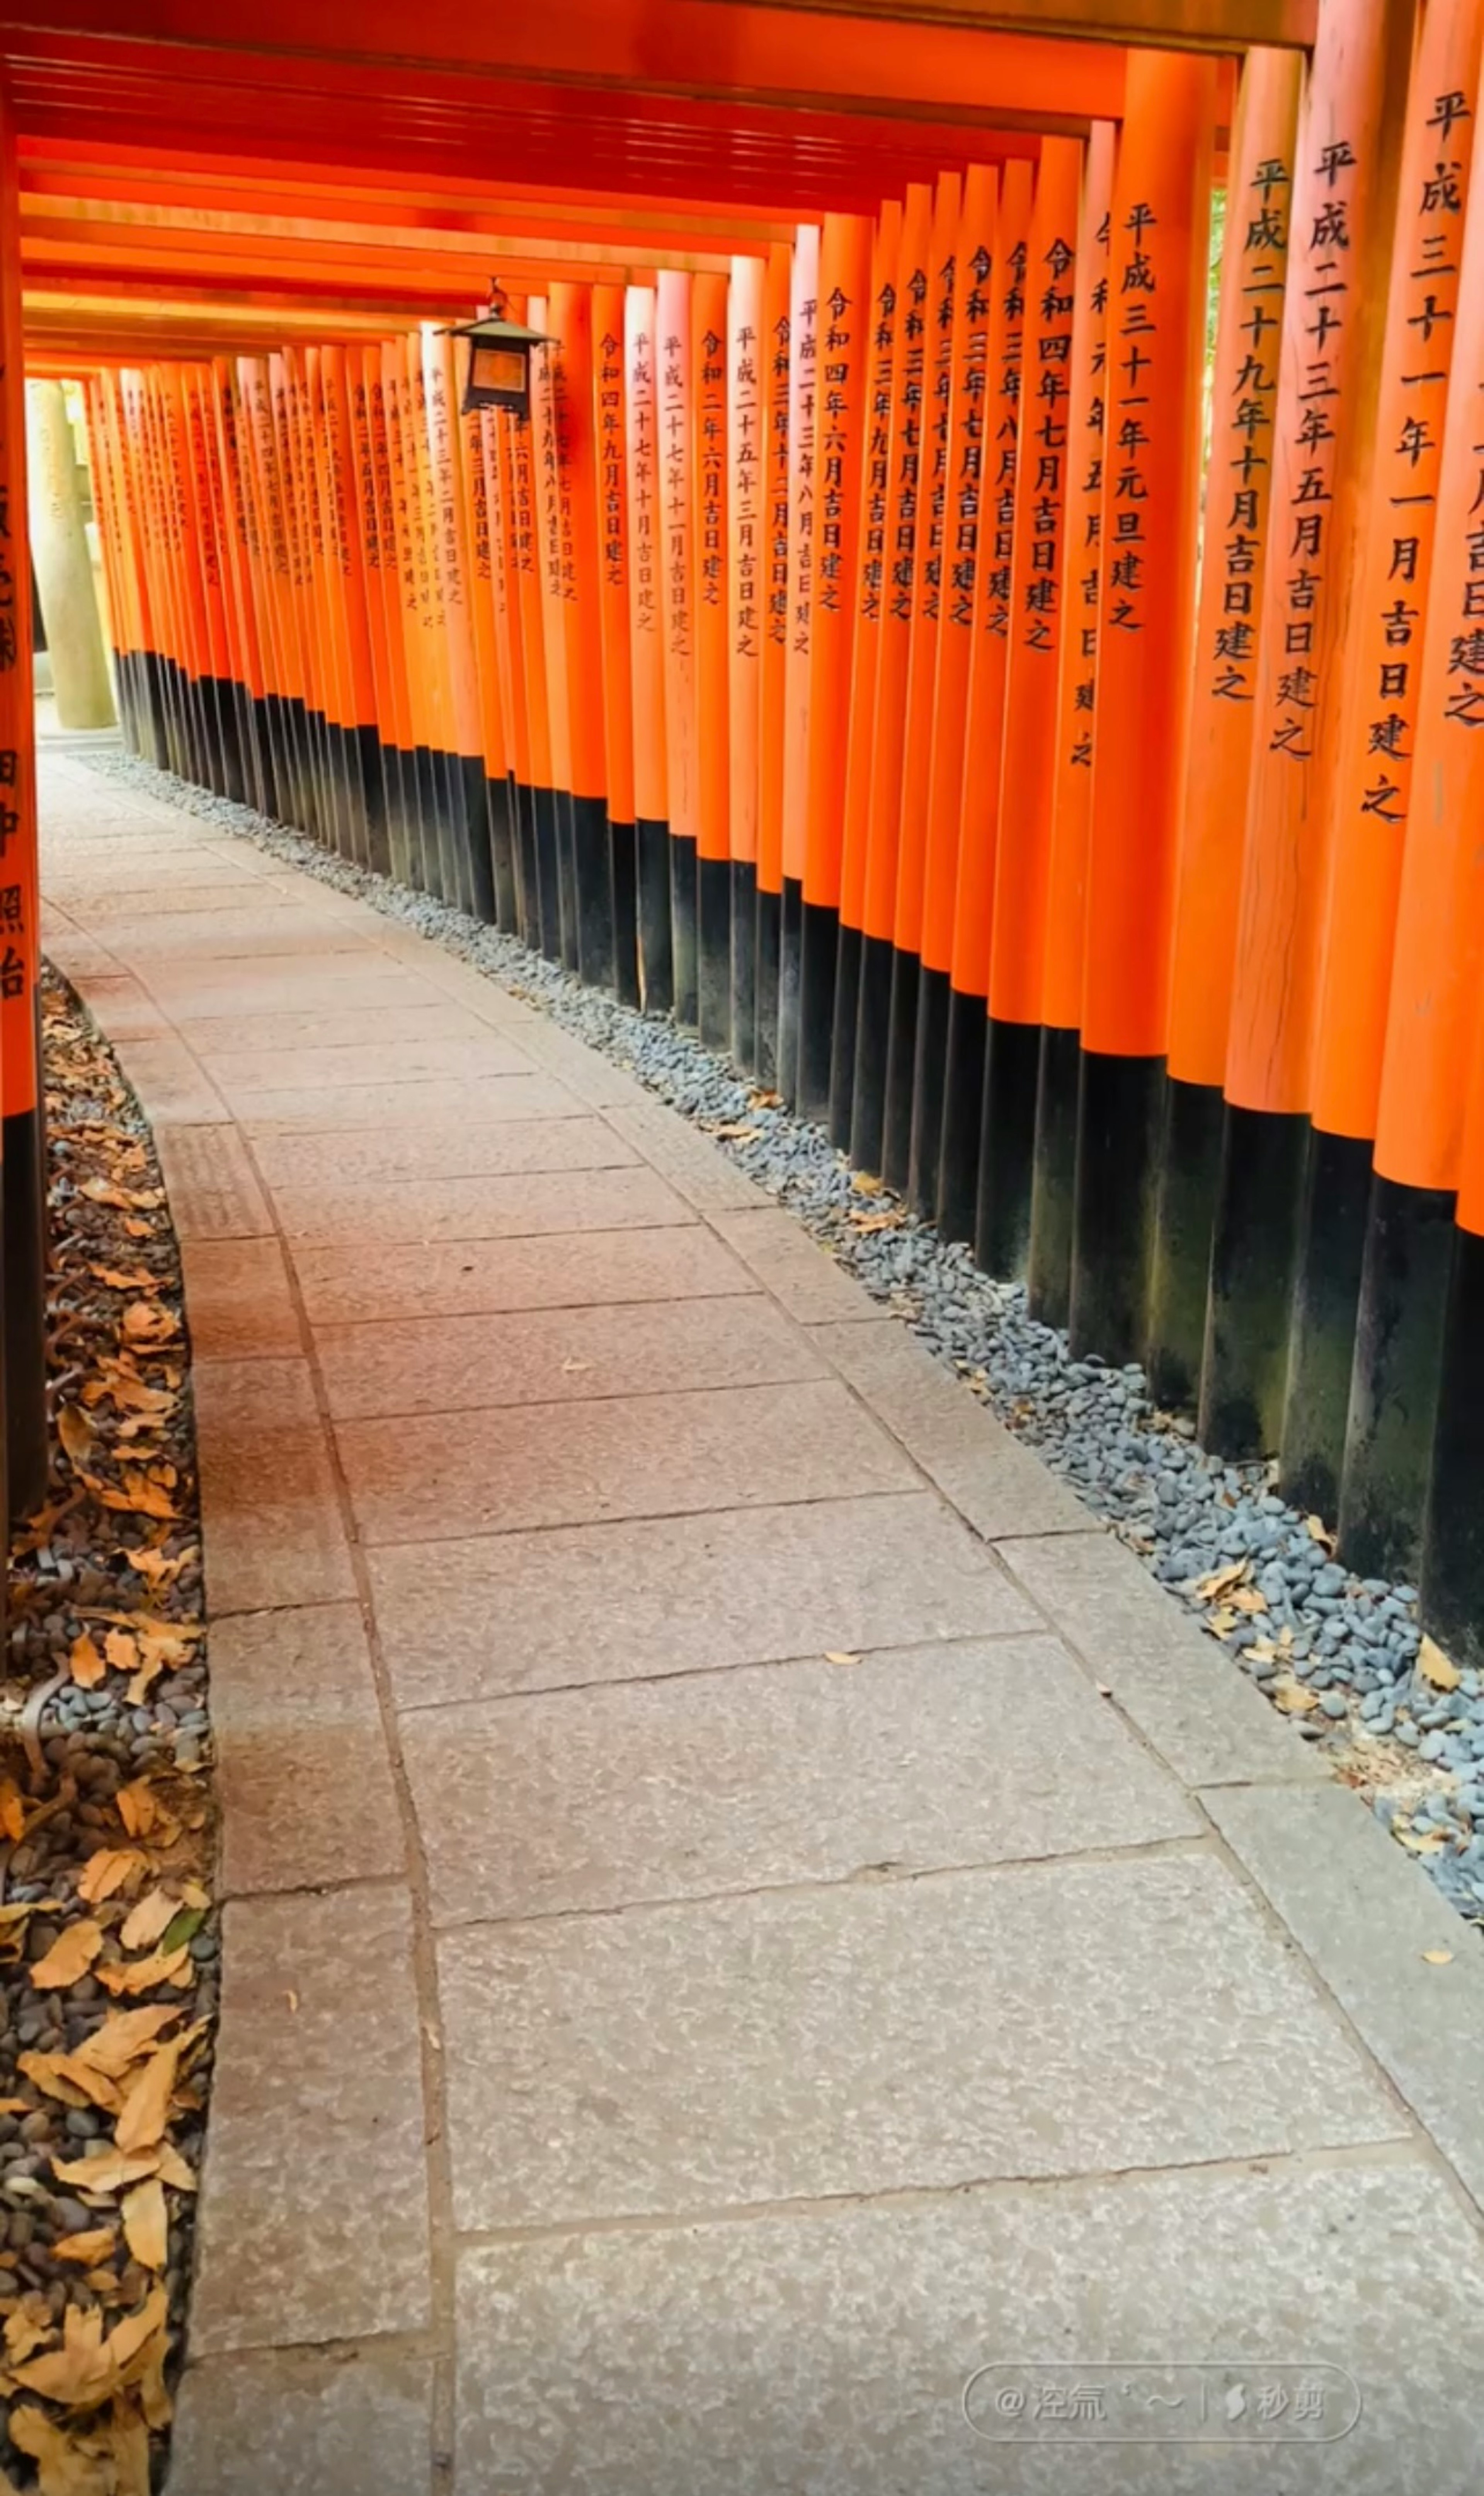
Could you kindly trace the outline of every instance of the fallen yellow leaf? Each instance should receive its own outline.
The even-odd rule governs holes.
[[[1202,1600],[1208,1602],[1217,1601],[1245,1580],[1249,1573],[1250,1563],[1244,1558],[1211,1573],[1196,1581],[1195,1591]]]
[[[56,2241],[51,2250],[54,2258],[76,2262],[85,2268],[96,2266],[108,2259],[113,2248],[116,2233],[110,2225],[70,2235]]]
[[[142,1992],[162,1983],[187,1984],[191,1981],[189,1952],[184,1946],[175,1951],[130,1963],[100,1964],[97,1970],[98,1980],[111,1994],[124,1995]]]
[[[850,1666],[857,1664],[861,1661],[861,1653],[849,1651],[825,1651],[824,1660],[836,1666]]]
[[[117,1810],[129,1836],[147,1836],[153,1828],[159,1816],[159,1804],[154,1792],[146,1781],[137,1780],[119,1789],[115,1798]]]
[[[1459,1686],[1462,1677],[1460,1669],[1429,1635],[1421,1638],[1417,1660],[1417,1670],[1430,1685],[1442,1691],[1451,1691]]]
[[[25,2295],[6,2320],[4,2334],[8,2359],[13,2362],[22,2360],[54,2336],[54,2323],[46,2299],[34,2292]]]
[[[156,2146],[164,2137],[180,2058],[180,2044],[177,2039],[159,2047],[126,2086],[122,2107],[115,2126],[115,2139],[120,2150],[126,2154]]]
[[[130,2011],[109,2011],[99,2028],[86,2038],[67,2059],[71,2067],[85,2066],[103,2076],[115,2080],[150,2050],[160,2033],[182,2017],[179,2007],[171,2005],[148,2005]]]
[[[136,1871],[143,1867],[146,1858],[135,1848],[96,1850],[89,1858],[78,1880],[78,1894],[89,1903],[101,1903],[124,1887]]]
[[[84,1689],[91,1689],[104,1679],[108,1666],[88,1633],[80,1633],[73,1642],[69,1655],[69,1667],[73,1680]]]
[[[17,1844],[24,1834],[25,1818],[24,1802],[13,1779],[8,1776],[0,1776],[0,1832]]]
[[[94,1921],[87,1919],[65,1928],[44,1958],[32,1964],[28,1972],[31,1985],[38,1991],[66,1990],[87,1973],[97,1959],[104,1938],[102,1928]]]
[[[159,2171],[160,2160],[152,2151],[127,2157],[113,2147],[107,2146],[74,2161],[52,2160],[53,2172],[62,2181],[100,2195],[113,2194]]]
[[[1295,1678],[1280,1676],[1271,1686],[1270,1694],[1276,1705],[1283,1712],[1295,1714],[1308,1714],[1319,1706],[1318,1696]]]
[[[63,2070],[64,2056],[28,2049],[18,2056],[16,2068],[37,2089],[66,2106],[77,2107],[86,2103],[84,2095]]]
[[[158,1941],[178,1910],[178,1902],[163,1888],[157,1888],[144,1896],[133,1909],[121,1929],[119,1939],[126,1950],[148,1950]]]
[[[120,1670],[133,1671],[139,1658],[135,1638],[119,1628],[108,1631],[105,1640],[105,1654],[109,1665]]]
[[[113,2473],[104,2458],[88,2452],[42,2411],[27,2404],[14,2408],[9,2422],[10,2437],[15,2448],[37,2461],[39,2473],[39,2496],[112,2496]]]
[[[122,2217],[125,2239],[132,2257],[147,2270],[164,2270],[168,2250],[168,2214],[163,2186],[157,2177],[144,2180],[131,2189],[122,2201]]]
[[[1453,1963],[1454,1953],[1449,1950],[1438,1949],[1426,1950],[1422,1954],[1423,1959],[1431,1965],[1439,1966]]]
[[[68,1457],[76,1464],[86,1463],[96,1446],[97,1434],[86,1413],[77,1405],[67,1405],[62,1408],[57,1417],[57,1435]]]

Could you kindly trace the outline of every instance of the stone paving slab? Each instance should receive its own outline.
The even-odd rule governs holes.
[[[431,2440],[432,2368],[430,2358],[382,2343],[364,2349],[327,2354],[299,2352],[214,2359],[189,2366],[178,2395],[169,2496],[413,2496],[426,2486]]]
[[[58,889],[68,907],[106,934],[108,921],[137,921],[147,914],[148,921],[184,913],[206,915],[269,906],[277,897],[266,891],[262,879],[221,871],[208,875],[205,864],[193,857],[178,860],[177,873],[169,883],[142,880],[137,875],[106,884],[90,873],[86,883]]]
[[[881,1318],[880,1305],[816,1242],[793,1216],[781,1205],[737,1212],[718,1212],[709,1216],[711,1225],[798,1323],[810,1325]]]
[[[1097,1677],[1111,1687],[1116,1700],[1172,1768],[1191,1786],[1275,1778],[1295,1782],[1325,1782],[1325,1770],[1235,1669],[1231,1658],[1189,1620],[1131,1553],[1104,1531],[1097,1529],[1070,1536],[1007,1542],[1000,1547],[1007,1566],[1056,1629],[1096,1667]]]
[[[268,1206],[238,1128],[233,1124],[165,1127],[155,1139],[177,1238],[183,1246],[193,1240],[243,1239],[264,1235],[272,1228]]]
[[[83,1001],[116,1045],[136,1037],[153,1039],[170,1030],[154,999],[130,973],[112,970],[106,974],[83,974],[73,982]]]
[[[823,1365],[777,1309],[756,1293],[748,1297],[529,1312],[320,1329],[317,1347],[331,1414],[336,1420],[421,1413],[448,1415],[535,1403],[553,1404],[708,1388],[765,1385],[824,1376]]]
[[[809,1504],[379,1549],[368,1556],[383,1649],[399,1706],[410,1707],[547,1688],[713,1670],[789,1658],[886,1648],[919,1641],[1010,1635],[1037,1626],[1033,1608],[993,1558],[932,1494],[917,1491],[860,1500],[827,1498]]]
[[[427,2255],[428,2221],[418,2021],[413,1975],[411,1904],[404,1888],[388,1886],[230,1902],[224,1917],[222,2022],[199,2226],[199,2274],[192,2315],[192,2349],[199,2356],[257,2347],[344,2340],[424,2328],[430,2317]]]
[[[119,1056],[124,1072],[153,1126],[220,1123],[228,1114],[224,1102],[201,1065],[167,1027],[148,1035],[136,1026],[134,1032],[119,1044]]]
[[[368,1040],[348,1044],[251,1047],[212,1053],[207,1061],[214,1080],[239,1112],[254,1116],[258,1098],[381,1085],[390,1092],[433,1080],[483,1084],[487,1078],[531,1075],[532,1062],[515,1044],[491,1032],[477,1032],[473,1038]]]
[[[1474,1939],[1416,1865],[1407,1864],[1356,1793],[1328,1783],[1312,1788],[1221,1789],[1202,1797],[1218,1827],[1363,2036],[1401,2094],[1439,2146],[1477,2203],[1484,2207],[1484,2094],[1480,2088],[1480,2044],[1484,2038],[1484,1961]]]
[[[702,1213],[748,1209],[771,1209],[773,1201],[754,1182],[746,1177],[712,1142],[663,1104],[647,1096],[634,1105],[613,1107],[608,1112],[616,1129]]]
[[[220,1619],[211,1632],[212,1706],[223,1823],[222,1886],[225,1894],[307,1888],[401,1876],[406,1861],[398,1807],[361,1616],[353,1603],[281,1610]]]
[[[581,1112],[549,1120],[477,1126],[432,1122],[417,1128],[358,1129],[310,1137],[254,1127],[255,1155],[267,1182],[279,1194],[313,1185],[366,1188],[402,1182],[439,1183],[448,1179],[641,1167],[637,1154],[601,1117]],[[694,1219],[687,1205],[679,1218]]]
[[[483,1533],[642,1515],[671,1514],[912,1488],[912,1472],[887,1438],[852,1412],[842,1388],[826,1382],[651,1394],[573,1407],[542,1406],[463,1416],[455,1434],[439,1416],[338,1423],[339,1452],[361,1538],[367,1544],[456,1539]]]
[[[299,1323],[281,1246],[275,1237],[183,1239],[181,1258],[193,1355],[197,1360],[294,1356],[301,1350]]]
[[[505,1309],[594,1305],[651,1299],[671,1301],[712,1294],[733,1295],[747,1288],[748,1274],[710,1232],[696,1223],[669,1229],[544,1236],[532,1239],[405,1244],[367,1249],[348,1263],[344,1247],[292,1242],[291,1254],[311,1320],[316,1326],[411,1316],[475,1314]]]
[[[988,1541],[1011,1535],[1048,1535],[1087,1529],[1088,1513],[1060,1482],[911,1336],[899,1320],[880,1316],[871,1324],[848,1323],[811,1327],[814,1341],[966,1518]]]
[[[472,1123],[497,1123],[510,1119],[553,1119],[577,1108],[576,1103],[541,1074],[505,1073],[475,1080],[429,1078],[390,1084],[351,1083],[294,1086],[237,1095],[234,1106],[247,1124],[301,1133],[403,1124],[421,1126],[428,1121],[467,1120]]]
[[[1049,1637],[904,1649],[832,1663],[822,1659],[415,1711],[402,1720],[403,1752],[427,1857],[433,1919],[442,1924],[561,1914],[650,1901],[1048,1856],[1205,1835],[1203,1819],[1140,1749]]]
[[[334,1602],[355,1594],[354,1574],[327,1439],[315,1405],[307,1362],[263,1357],[246,1360],[200,1362],[193,1373],[198,1416],[203,1557],[210,1615]]]
[[[418,1044],[477,1039],[488,1029],[472,1013],[430,992],[396,1006],[287,1010],[280,1014],[187,1017],[178,1024],[181,1039],[207,1062],[237,1053]]]
[[[476,2231],[960,2185],[979,2180],[1201,2164],[1397,2138],[1407,2127],[1326,2005],[1229,1871],[1208,1854],[1064,1861],[455,1930],[439,1939],[439,1986],[447,2032],[463,2040],[447,2078],[455,2225]]]
[[[537,1170],[344,1185],[327,1178],[276,1189],[280,1219],[291,1237],[368,1246],[408,1242],[520,1237],[665,1227],[694,1220],[691,1209],[654,1170],[637,1165],[581,1170]],[[541,1130],[544,1136],[559,1135],[563,1120]]]
[[[1484,2260],[1443,2179],[1412,2162],[1020,2185],[912,2204],[780,2214],[748,2222],[491,2246],[465,2251],[458,2272],[459,2395],[455,2496],[561,2488],[564,2496],[1439,2496],[1476,2481],[1478,2370],[1484,2362]],[[1247,2359],[1254,2400],[1264,2362],[1339,2364],[1355,2376],[1365,2404],[1358,2429],[1335,2445],[1235,2449],[1197,2446],[1000,2445],[972,2430],[963,2398],[971,2379],[995,2362],[1052,2356],[1065,2361]]]
[[[152,915],[108,921],[105,941],[139,968],[156,963],[242,959],[259,962],[345,952],[363,959],[369,957],[365,939],[355,927],[322,907],[297,904],[265,891],[259,894],[256,909],[220,908],[157,919]]]
[[[413,972],[371,953],[349,952],[315,959],[308,956],[261,960],[151,962],[146,983],[151,994],[179,1026],[186,1019],[276,1017],[331,1003],[337,1011],[375,1009],[382,1005],[404,1007],[431,993]],[[116,976],[119,966],[110,960],[107,968]]]

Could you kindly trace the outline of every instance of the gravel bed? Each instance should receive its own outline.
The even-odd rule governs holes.
[[[1225,1465],[1195,1447],[1190,1421],[1154,1408],[1143,1369],[1071,1357],[1065,1334],[1028,1317],[1023,1287],[993,1281],[879,1183],[853,1174],[820,1129],[795,1116],[671,1021],[618,1005],[521,945],[447,905],[335,858],[305,837],[119,752],[87,757],[90,768],[223,827],[368,903],[490,976],[620,1065],[711,1136],[747,1175],[788,1206],[873,1295],[893,1311],[1134,1550],[1292,1723],[1296,1737],[1320,1746],[1469,1922],[1484,1927],[1484,1687],[1477,1671],[1457,1669],[1418,1630],[1415,1588],[1352,1575],[1336,1560],[1324,1521],[1295,1512],[1276,1493],[1273,1464]]]
[[[48,1287],[49,1395],[55,1434],[46,1500],[12,1541],[0,1710],[0,2486],[77,2496],[143,2496],[163,2476],[170,2392],[180,2360],[218,1985],[218,1928],[210,1898],[214,1847],[195,1449],[178,1253],[146,1122],[86,1010],[49,969],[42,982],[52,1257]]]

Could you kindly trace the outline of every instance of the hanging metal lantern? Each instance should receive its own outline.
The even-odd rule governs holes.
[[[484,409],[503,410],[527,419],[530,411],[530,360],[533,348],[557,341],[510,319],[505,291],[492,279],[489,305],[470,324],[452,326],[448,333],[469,341],[461,412],[465,414]]]

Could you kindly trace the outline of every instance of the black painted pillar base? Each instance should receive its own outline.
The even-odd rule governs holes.
[[[778,1087],[779,990],[782,938],[782,893],[758,884],[757,895],[755,1001],[756,1005],[756,1071],[759,1086],[770,1091]]]
[[[1149,1340],[1146,1360],[1154,1403],[1171,1412],[1196,1409],[1204,1356],[1213,1238],[1220,1184],[1225,1104],[1220,1087],[1169,1078],[1166,1087],[1151,1291]]]
[[[494,923],[505,934],[518,935],[520,922],[517,894],[516,839],[513,784],[508,777],[486,775],[484,798],[489,833],[494,900]]]
[[[439,868],[439,847],[437,799],[431,749],[420,745],[414,750],[415,831],[411,859],[413,887],[416,890],[436,893]]]
[[[639,819],[636,826],[636,907],[641,1002],[645,1013],[665,1014],[672,1010],[674,1002],[673,938],[670,894],[670,836],[665,823],[653,819]]]
[[[1311,1131],[1308,1137],[1296,1274],[1290,1319],[1289,1358],[1280,1454],[1280,1490],[1294,1505],[1334,1522],[1338,1515],[1347,1436],[1356,1332],[1372,1191],[1373,1148],[1371,1141]]]
[[[638,957],[635,825],[632,822],[614,822],[609,818],[608,832],[613,906],[613,988],[619,1002],[635,1010],[641,1003]]]
[[[389,824],[381,747],[374,726],[363,726],[347,733],[356,763],[362,825],[364,865],[371,871],[386,876],[390,869]]]
[[[987,999],[950,988],[945,1052],[943,1105],[937,1211],[938,1226],[945,1240],[973,1244],[976,1222],[985,1058],[987,1042]]]
[[[880,1169],[887,1184],[900,1192],[907,1188],[911,1164],[912,1082],[915,1060],[917,1011],[921,967],[918,955],[892,947],[890,1000],[886,1030],[883,1108]]]
[[[435,749],[434,762],[442,810],[440,847],[442,865],[442,896],[447,904],[461,911],[469,908],[469,829],[466,818],[464,786],[460,759],[448,753]]]
[[[580,924],[577,881],[574,800],[570,791],[556,791],[556,851],[561,955],[563,966],[575,975],[580,975]]]
[[[1308,1125],[1305,1115],[1253,1110],[1227,1106],[1224,1121],[1221,1175],[1214,1231],[1197,1432],[1202,1447],[1227,1459],[1250,1459],[1272,1454],[1280,1445],[1286,1390],[1293,1291]]]
[[[170,753],[169,719],[167,698],[164,681],[165,662],[155,653],[143,653],[145,752],[155,767],[168,767]]]
[[[913,1099],[908,1184],[909,1201],[924,1219],[934,1220],[938,1201],[945,1085],[947,1038],[951,992],[949,974],[923,965],[919,973],[917,1023],[913,1066]]]
[[[701,1040],[709,1046],[729,1054],[731,1047],[731,863],[729,858],[696,856],[696,947],[697,1026]]]
[[[463,809],[467,834],[466,852],[470,913],[485,925],[496,924],[495,878],[487,796],[487,777],[483,756],[465,755],[457,758],[457,768],[462,780]]]
[[[863,933],[860,952],[849,1159],[858,1169],[870,1174],[879,1174],[882,1167],[891,1007],[895,950],[889,940]]]
[[[611,851],[605,798],[574,796],[572,799],[572,876],[578,941],[578,969],[584,983],[611,993],[614,986],[614,903]]]
[[[1339,1521],[1339,1557],[1359,1575],[1415,1579],[1420,1562],[1439,1388],[1454,1236],[1454,1195],[1400,1185],[1377,1174],[1374,1175],[1359,1303]]]
[[[538,941],[541,952],[549,959],[559,963],[562,958],[561,920],[558,876],[558,794],[550,788],[539,788],[533,792],[538,907]]]
[[[1420,1581],[1422,1622],[1459,1663],[1484,1668],[1484,1236],[1456,1230],[1444,1323],[1444,1343]]]
[[[406,888],[413,884],[413,856],[417,837],[417,817],[416,756],[412,751],[388,745],[383,748],[383,764],[386,796],[389,872],[393,880]]]
[[[38,1109],[7,1115],[3,1121],[3,1256],[5,1422],[9,1516],[12,1526],[43,1504],[46,1487],[48,1453],[46,1393],[46,1184],[43,1120]]]
[[[541,951],[541,912],[537,825],[537,792],[533,784],[522,783],[512,776],[510,783],[513,817],[519,931],[522,942],[533,952]]]
[[[1095,1354],[1115,1366],[1140,1360],[1145,1347],[1165,1073],[1163,1058],[1105,1055],[1083,1050],[1080,1073],[1072,1271],[1068,1327],[1073,1357]]]
[[[785,876],[783,881],[778,981],[778,1088],[791,1107],[797,1100],[799,1057],[799,1022],[801,998],[803,905],[801,881]]]
[[[669,848],[669,890],[673,974],[673,1010],[677,1022],[692,1030],[698,1026],[698,995],[696,852],[695,837],[671,834]]]
[[[356,863],[367,871],[374,868],[372,850],[372,814],[376,799],[367,785],[366,757],[358,729],[338,727],[334,730],[344,812],[350,837],[350,852]]]
[[[270,822],[282,820],[282,798],[280,791],[280,758],[277,746],[271,700],[265,696],[253,700],[254,744],[258,762],[259,790],[258,808]]]
[[[987,1032],[974,1247],[975,1260],[986,1272],[999,1279],[1022,1279],[1027,1271],[1030,1252],[1041,1026],[990,1016]]]
[[[730,902],[729,906],[731,1045],[733,1058],[742,1072],[751,1076],[757,1072],[757,916],[756,867],[752,860],[735,859],[730,862]]]
[[[831,1142],[842,1152],[849,1152],[853,1110],[854,1060],[863,935],[859,929],[842,923],[838,929],[827,1128]]]
[[[1030,1243],[1027,1269],[1027,1304],[1029,1315],[1047,1326],[1066,1327],[1069,1316],[1075,1215],[1076,1152],[1081,1056],[1080,1035],[1076,1030],[1047,1026],[1041,1032],[1036,1099]]]
[[[822,1125],[829,1118],[834,1031],[834,1017],[840,922],[835,909],[807,899],[802,901],[797,1106],[800,1115]]]
[[[238,803],[248,802],[249,795],[235,683],[232,678],[216,677],[205,680],[205,688],[214,720],[216,738],[216,760],[219,793]]]

